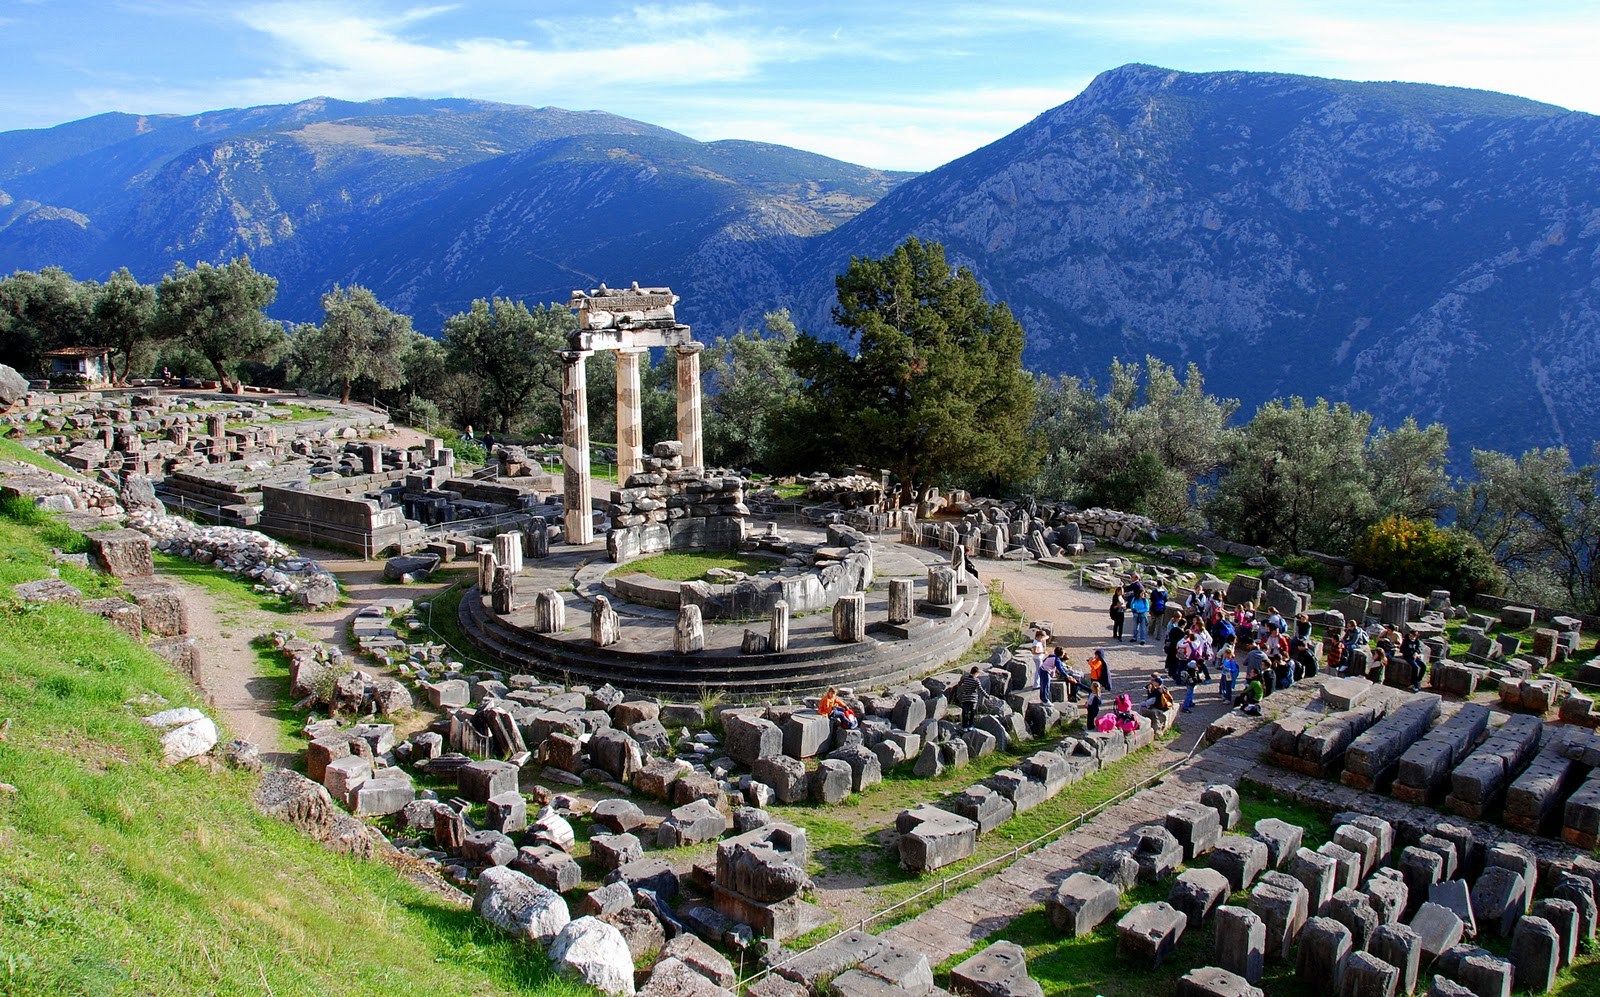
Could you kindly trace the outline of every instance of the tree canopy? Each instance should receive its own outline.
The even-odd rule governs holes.
[[[836,281],[838,302],[833,318],[847,332],[851,349],[802,333],[789,351],[791,368],[803,379],[808,421],[796,430],[829,445],[836,458],[890,468],[900,477],[902,502],[914,501],[919,486],[960,476],[1004,476],[1015,472],[1024,458],[1027,420],[1033,406],[1033,383],[1021,364],[1025,333],[1004,304],[990,303],[968,269],[951,270],[942,246],[912,238],[880,259],[856,258]]]
[[[237,369],[246,361],[266,359],[279,351],[288,341],[281,325],[267,318],[264,311],[277,298],[277,279],[255,270],[247,255],[218,266],[202,262],[192,269],[180,262],[157,286],[157,322],[161,334],[195,350],[211,364],[225,391],[240,391]]]
[[[337,284],[320,299],[325,316],[322,326],[310,326],[294,336],[295,352],[303,369],[313,375],[340,387],[341,400],[348,403],[354,382],[365,380],[381,390],[398,387],[404,380],[403,357],[411,342],[411,317],[395,313],[380,303],[370,290],[357,284],[345,289]]]
[[[556,351],[564,347],[569,332],[575,327],[575,318],[567,309],[553,305],[530,308],[522,302],[496,297],[491,300],[475,299],[468,311],[451,316],[444,325],[443,336],[451,369],[475,379],[483,410],[495,419],[498,431],[508,433],[514,421],[523,416],[535,399],[545,404],[559,404],[560,370]]]

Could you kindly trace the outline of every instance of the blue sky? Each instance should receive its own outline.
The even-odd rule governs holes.
[[[358,100],[387,96],[456,96],[611,112],[674,128],[700,139],[743,138],[778,142],[881,168],[929,169],[986,144],[1076,94],[1100,71],[1134,61],[1193,71],[1234,69],[1291,72],[1365,80],[1404,80],[1501,90],[1589,112],[1600,111],[1600,23],[1592,1],[1376,2],[1369,0],[1125,0],[1121,3],[907,0],[797,3],[661,2],[320,2],[265,0],[0,0],[0,130],[46,126],[106,111],[193,113],[222,107],[291,102],[319,95]]]

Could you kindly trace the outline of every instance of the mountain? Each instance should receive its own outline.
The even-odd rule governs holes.
[[[859,217],[813,241],[789,297],[804,325],[825,329],[833,277],[855,255],[879,255],[911,235],[944,243],[952,260],[970,266],[993,296],[1008,301],[1028,332],[1027,361],[1036,369],[1102,377],[1112,356],[1198,362],[1213,390],[1242,398],[1248,411],[1271,396],[1294,394],[1347,400],[1392,424],[1410,414],[1448,424],[1459,457],[1473,446],[1510,450],[1565,441],[1584,459],[1600,426],[1600,118],[1501,94],[1414,84],[1356,83],[1257,72],[1191,74],[1132,64],[1100,75],[1082,94],[982,150],[905,183]]]
[[[1347,82],[1258,72],[1191,74],[1132,64],[1102,74],[1081,94],[991,145],[921,176],[878,171],[779,146],[737,141],[705,142],[615,115],[453,100],[314,101],[184,116],[105,115],[48,129],[0,134],[0,271],[56,264],[91,278],[123,264],[150,280],[179,260],[221,260],[245,251],[281,281],[278,318],[318,319],[318,296],[335,281],[364,283],[429,331],[480,295],[564,302],[571,289],[606,282],[668,283],[684,297],[679,313],[704,340],[758,322],[763,311],[790,306],[803,326],[830,336],[834,278],[854,255],[880,255],[910,235],[939,241],[1017,314],[1028,333],[1027,363],[1039,370],[1100,377],[1113,357],[1201,363],[1212,390],[1241,398],[1247,408],[1286,393],[1351,401],[1391,425],[1407,415],[1448,424],[1457,453],[1565,443],[1586,457],[1600,423],[1600,118],[1506,95],[1417,84]]]

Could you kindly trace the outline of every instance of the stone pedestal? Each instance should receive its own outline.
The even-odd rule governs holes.
[[[680,608],[674,631],[674,650],[681,655],[702,652],[705,646],[704,630],[700,606],[688,605]]]
[[[773,607],[773,613],[769,633],[769,652],[778,653],[787,651],[789,643],[789,607],[786,601],[778,600]]]
[[[380,444],[372,443],[364,447],[362,452],[363,466],[363,473],[370,475],[379,474],[382,470],[382,448]]]
[[[702,343],[691,343],[675,349],[677,357],[676,372],[677,376],[676,387],[678,437],[683,446],[683,467],[704,467],[701,425],[701,399],[700,354],[703,349]]]
[[[617,354],[616,387],[617,415],[617,476],[619,483],[625,484],[630,476],[643,470],[644,446],[642,436],[640,361],[642,350],[618,349]]]
[[[890,579],[889,586],[888,622],[895,624],[904,624],[910,620],[913,612],[912,591],[912,581],[908,579]]]
[[[564,351],[559,354],[563,362],[561,396],[563,423],[563,489],[566,539],[569,544],[584,545],[594,540],[585,364],[588,351]]]
[[[558,633],[565,629],[565,602],[560,592],[554,589],[547,589],[538,593],[535,599],[533,629],[539,633]]]
[[[832,614],[833,634],[836,639],[843,642],[860,642],[865,640],[866,619],[864,595],[860,593],[841,597],[834,605]]]
[[[616,643],[620,638],[620,625],[617,614],[605,596],[597,596],[594,601],[591,616],[591,639],[595,646],[604,647]]]
[[[214,452],[226,452],[226,421],[223,415],[210,415],[207,419],[207,432],[213,442]]]

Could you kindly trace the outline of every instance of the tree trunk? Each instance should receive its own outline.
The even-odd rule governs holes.
[[[343,379],[342,385],[341,404],[348,404],[350,400],[351,390],[351,380],[347,377]]]
[[[241,386],[238,380],[230,377],[220,359],[211,359],[212,363],[220,384],[220,390],[224,393],[241,394]]]
[[[901,472],[900,503],[902,508],[907,507],[914,507],[916,503],[916,494],[915,485],[911,472],[907,470]]]

